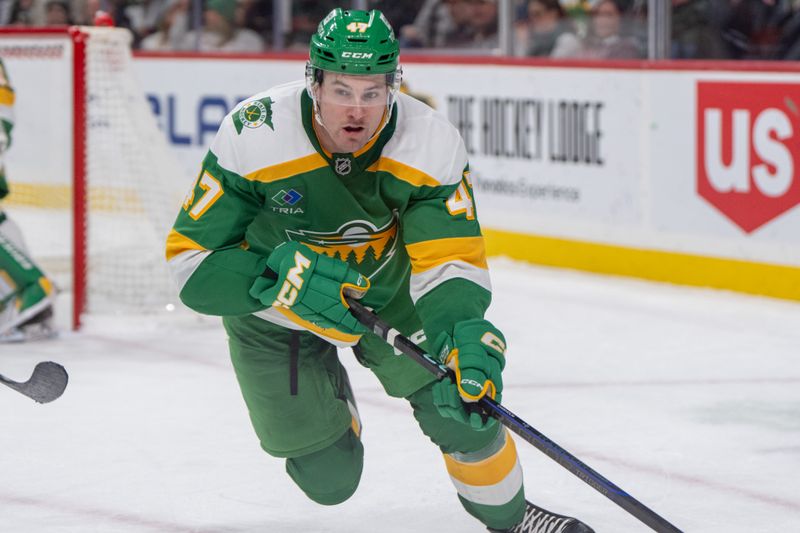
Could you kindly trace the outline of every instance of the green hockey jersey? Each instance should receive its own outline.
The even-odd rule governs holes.
[[[369,279],[372,285],[362,302],[379,313],[397,301],[412,302],[428,336],[451,330],[457,321],[482,316],[490,302],[490,284],[483,241],[472,196],[465,147],[456,129],[442,115],[409,96],[400,94],[382,130],[355,154],[327,153],[317,141],[313,104],[301,81],[272,88],[241,103],[224,119],[168,237],[166,255],[183,303],[201,313],[224,316],[253,315],[290,329],[306,329],[339,346],[355,345],[359,338],[330,329],[324,330],[279,307],[266,308],[247,291],[265,269],[267,256],[283,241],[300,241],[313,250],[344,261]],[[400,290],[410,293],[410,298],[396,298]]]

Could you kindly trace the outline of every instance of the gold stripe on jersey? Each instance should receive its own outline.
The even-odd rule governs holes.
[[[405,245],[411,261],[412,274],[422,273],[442,264],[455,261],[461,261],[482,269],[488,269],[483,237],[460,237],[431,240]]]
[[[381,171],[389,173],[399,179],[417,187],[424,186],[436,187],[442,184],[433,177],[423,171],[401,162],[387,157],[381,157],[366,170],[376,172]]]
[[[322,328],[308,321],[302,319],[290,310],[278,307],[272,307],[293,323],[320,336],[353,345],[357,343],[361,337],[360,335],[352,335],[344,333],[333,328]]]
[[[327,161],[319,154],[315,152],[303,157],[260,169],[245,175],[246,180],[268,183],[291,177],[303,173],[312,171],[327,166]]]
[[[0,105],[10,106],[15,104],[15,94],[13,90],[6,86],[0,88]]]
[[[169,261],[181,253],[191,250],[206,251],[207,249],[191,239],[172,229],[167,237],[166,248],[166,259]]]

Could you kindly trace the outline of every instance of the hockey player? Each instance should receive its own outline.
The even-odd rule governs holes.
[[[184,303],[198,312],[223,316],[233,365],[257,436],[266,453],[285,459],[287,473],[309,498],[325,506],[343,502],[356,491],[362,469],[361,422],[346,371],[337,357],[337,347],[351,346],[359,362],[372,370],[390,396],[406,398],[422,430],[440,449],[464,509],[494,531],[592,531],[576,519],[555,515],[525,502],[521,469],[511,435],[500,425],[464,407],[487,394],[500,401],[506,342],[500,330],[483,318],[491,297],[486,258],[470,182],[465,147],[456,129],[430,107],[398,91],[401,81],[398,45],[390,25],[380,12],[335,9],[321,22],[312,40],[305,81],[274,87],[241,103],[225,118],[209,150],[193,190],[187,196],[167,241],[167,257]],[[357,297],[405,335],[419,341],[453,368],[458,382],[438,381],[410,359],[396,356],[388,345],[357,322],[347,309],[344,294]]]
[[[0,342],[20,341],[52,336],[54,332],[51,323],[53,301],[55,294],[52,284],[30,257],[18,227],[0,208]],[[9,192],[2,159],[11,142],[11,135],[14,123],[13,116],[14,92],[9,82],[4,65],[0,59],[0,199],[4,198]]]

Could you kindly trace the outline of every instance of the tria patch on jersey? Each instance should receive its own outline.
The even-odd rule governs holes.
[[[272,105],[273,101],[270,97],[266,97],[259,100],[255,100],[244,103],[238,112],[233,114],[233,119],[237,134],[241,134],[244,127],[254,129],[266,124],[274,131],[274,127],[272,121]]]
[[[290,189],[287,191],[282,189],[272,196],[271,200],[275,205],[270,206],[273,212],[284,214],[304,214],[304,210],[297,204],[303,199],[303,194],[294,189]]]
[[[362,220],[355,220],[347,222],[333,232],[320,232],[305,230],[286,230],[289,240],[301,242],[316,252],[334,258],[341,259],[359,267],[358,271],[370,278],[377,272],[394,256],[397,242],[398,222],[398,216],[396,210],[389,221],[380,228],[368,221]]]

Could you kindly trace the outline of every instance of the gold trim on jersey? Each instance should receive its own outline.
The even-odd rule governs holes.
[[[0,105],[12,106],[15,102],[15,95],[14,91],[10,88],[6,86],[7,87],[0,87]]]
[[[440,186],[442,183],[423,171],[401,162],[387,157],[382,156],[366,170],[376,172],[380,171],[387,172],[399,179],[415,186],[428,186],[433,187]]]
[[[301,318],[289,309],[274,306],[271,308],[276,310],[293,323],[302,327],[321,336],[336,340],[341,342],[355,344],[360,340],[361,335],[353,335],[347,334],[333,328],[322,328],[312,323]]]
[[[302,173],[309,172],[329,165],[327,162],[319,153],[315,152],[306,156],[271,166],[260,169],[245,175],[244,178],[250,181],[254,181],[268,183],[291,177]]]
[[[427,271],[447,262],[461,261],[482,269],[488,269],[483,237],[466,237],[446,238],[420,242],[405,245],[411,261],[412,275]]]
[[[181,253],[191,250],[207,251],[207,249],[191,239],[172,229],[167,237],[166,246],[166,259],[169,261]]]

